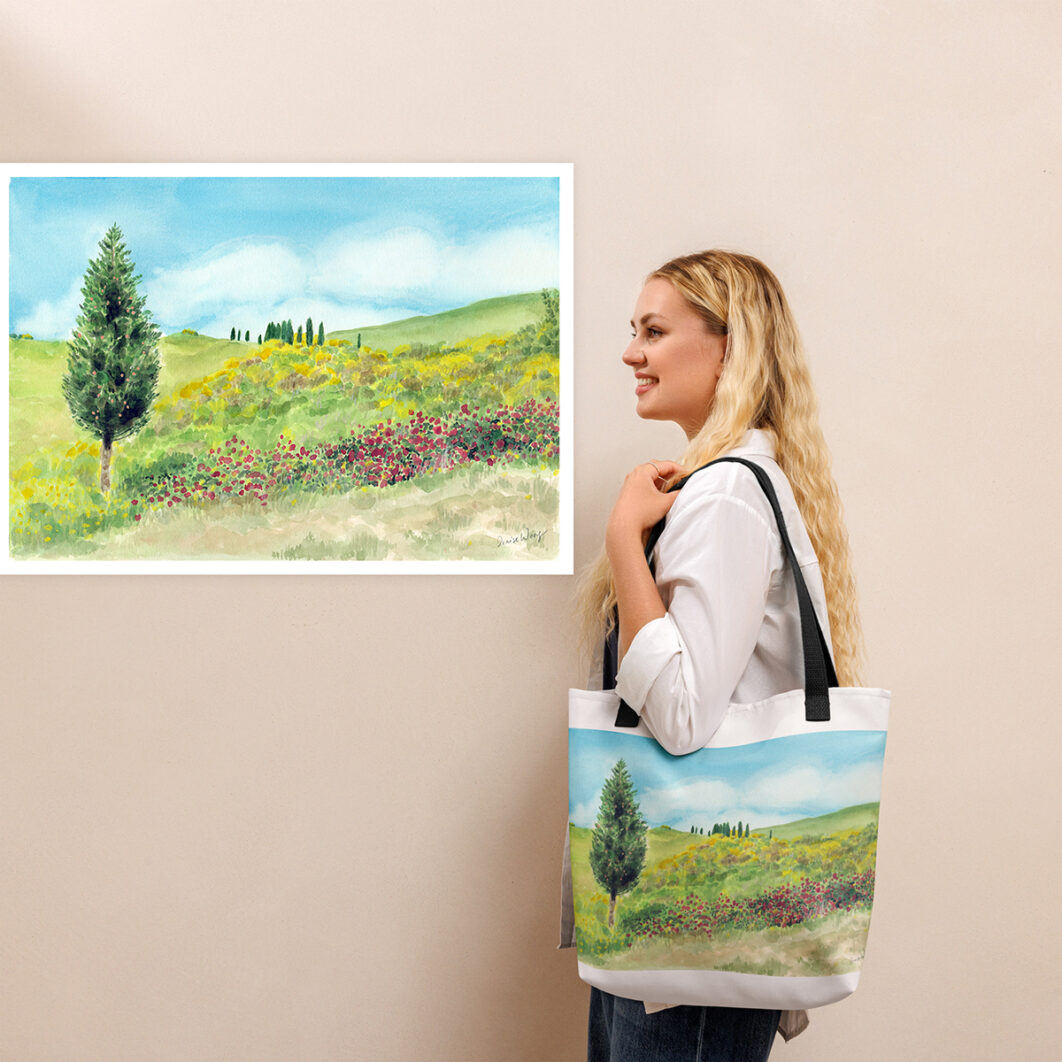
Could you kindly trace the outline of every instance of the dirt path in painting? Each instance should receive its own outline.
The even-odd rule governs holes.
[[[559,545],[557,479],[552,472],[471,467],[420,481],[332,497],[301,496],[286,506],[283,498],[260,513],[233,506],[226,512],[211,511],[209,515],[194,510],[152,515],[134,529],[112,535],[85,559],[310,560],[535,560],[555,556]]]
[[[703,968],[707,958],[715,969],[774,975],[812,976],[857,971],[862,960],[871,912],[862,910],[824,916],[811,923],[783,929],[772,929],[751,933],[719,933],[711,939],[701,936],[687,935],[639,944],[599,964],[609,969],[680,969]]]

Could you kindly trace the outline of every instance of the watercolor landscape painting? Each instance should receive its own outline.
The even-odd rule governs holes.
[[[607,970],[709,969],[778,976],[823,976],[859,971],[864,953],[873,899],[884,731],[854,731],[788,736],[750,745],[704,749],[681,758],[671,757],[651,738],[592,730],[573,730],[569,818],[577,942],[580,961]],[[674,783],[675,765],[688,774],[688,783]]]
[[[571,498],[567,439],[570,311],[570,167],[465,167],[362,172],[358,167],[301,169],[230,167],[222,173],[188,168],[40,175],[8,170],[8,367],[9,571],[285,571],[571,571]]]

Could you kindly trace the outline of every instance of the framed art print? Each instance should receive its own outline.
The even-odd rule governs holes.
[[[6,423],[8,470],[8,572],[572,572],[571,429],[572,165],[5,165],[8,316]]]

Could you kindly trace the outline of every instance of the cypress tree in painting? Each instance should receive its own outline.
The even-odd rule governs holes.
[[[610,930],[614,925],[616,899],[619,894],[629,891],[637,883],[645,860],[647,839],[646,834],[647,824],[641,815],[634,788],[625,763],[621,758],[614,767],[603,788],[597,820],[592,834],[589,859],[596,881],[610,895],[609,922]]]
[[[323,346],[325,342],[325,336],[323,322],[322,320],[319,324],[318,328],[317,345]]]
[[[122,232],[115,223],[99,243],[100,254],[89,263],[81,290],[83,298],[73,337],[68,343],[67,369],[62,382],[62,390],[75,423],[101,441],[100,470],[100,492],[107,493],[110,488],[110,466],[113,442],[136,433],[148,421],[156,395],[160,367],[158,345],[161,333],[154,324],[136,287],[141,277],[133,274],[135,267],[122,240]]]

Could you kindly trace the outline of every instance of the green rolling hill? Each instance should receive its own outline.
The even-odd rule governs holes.
[[[429,345],[440,342],[452,343],[462,339],[487,334],[504,334],[541,320],[544,314],[543,299],[538,291],[477,301],[466,306],[426,316],[417,316],[381,325],[326,332],[326,338],[336,338],[354,342],[360,333],[363,345],[388,349],[400,344],[417,342]]]
[[[876,802],[852,806],[821,816],[801,819],[770,827],[757,828],[753,832],[760,835],[773,830],[773,836],[781,839],[790,840],[805,836],[819,836],[850,829],[860,829],[877,821],[879,804]]]

